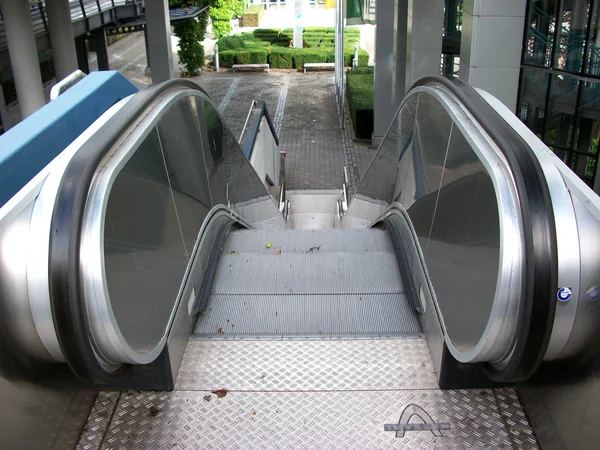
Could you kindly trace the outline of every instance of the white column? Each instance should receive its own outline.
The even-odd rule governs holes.
[[[394,11],[393,51],[392,95],[392,113],[395,113],[403,98],[406,90],[405,86],[407,37],[407,26],[408,0],[395,0]]]
[[[521,54],[525,18],[526,0],[464,0],[461,45],[460,79],[473,86],[487,91],[496,97],[512,111],[516,111]]]
[[[441,71],[441,55],[443,31],[444,7],[444,0],[408,0],[407,27],[406,72],[405,87],[406,91],[421,77],[429,75],[439,75]]]
[[[45,105],[45,98],[38,58],[37,49],[31,17],[29,0],[0,0],[0,6],[2,10],[6,35],[17,96],[22,118],[26,118]]]
[[[374,116],[373,145],[378,146],[392,120],[392,104],[390,100],[392,95],[393,49],[394,17],[394,0],[377,0],[376,7],[375,55],[374,86]]]
[[[147,56],[152,63],[151,74],[153,82],[164,81],[173,78],[173,58],[171,42],[171,33],[168,4],[167,0],[153,0],[145,2],[145,9],[147,24],[149,53]]]
[[[69,5],[69,0],[46,0],[46,9],[49,33],[53,54],[54,65],[57,81],[62,80],[73,72],[78,69],[77,57]]]

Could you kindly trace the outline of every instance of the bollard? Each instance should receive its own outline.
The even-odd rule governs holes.
[[[354,53],[353,64],[352,66],[354,70],[355,69],[358,67],[358,43],[355,43],[354,49]]]
[[[214,56],[216,72],[218,72],[220,71],[219,62],[219,55],[218,46],[219,45],[215,44],[214,51]]]

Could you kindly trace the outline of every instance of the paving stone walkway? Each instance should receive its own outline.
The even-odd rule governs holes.
[[[357,178],[350,183],[357,186],[370,163],[374,150],[364,143],[345,145],[338,119],[333,78],[330,72],[309,74],[276,72],[266,73],[207,73],[194,79],[212,98],[234,135],[239,137],[252,100],[264,100],[280,136],[280,149],[286,152],[286,180],[288,189],[341,189],[344,166],[355,164],[356,171],[349,170],[349,175]]]

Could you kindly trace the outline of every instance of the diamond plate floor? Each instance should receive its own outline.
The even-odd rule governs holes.
[[[513,388],[442,391],[436,388],[436,378],[425,338],[397,338],[393,339],[301,341],[264,340],[250,341],[189,340],[174,392],[100,392],[77,448],[94,449],[199,449],[204,448],[235,449],[413,449],[482,448],[537,449],[537,444]],[[395,427],[399,422],[408,428],[402,433],[384,430],[384,426]],[[221,397],[212,392],[221,388]]]

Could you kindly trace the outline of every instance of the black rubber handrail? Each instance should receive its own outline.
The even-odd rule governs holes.
[[[513,129],[494,108],[490,106],[476,90],[456,78],[435,76],[421,78],[413,85],[411,90],[421,86],[440,86],[451,92],[475,118],[505,156],[514,179],[519,198],[524,229],[525,253],[525,266],[522,290],[521,319],[516,331],[516,341],[508,364],[503,369],[498,370],[489,364],[483,364],[484,371],[493,380],[500,382],[518,382],[526,380],[533,375],[541,363],[548,346],[553,326],[556,304],[555,297],[558,287],[558,266],[557,243],[554,214],[549,189],[541,166],[534,153],[518,132]]]
[[[91,327],[84,303],[85,296],[80,269],[80,255],[81,233],[88,192],[100,161],[122,135],[125,130],[136,122],[147,110],[151,103],[161,95],[172,89],[190,89],[198,91],[208,96],[202,88],[192,81],[179,79],[166,81],[149,87],[138,93],[99,130],[92,138],[85,142],[72,159],[67,167],[58,190],[52,220],[49,259],[50,296],[54,323],[62,351],[69,366],[78,377],[85,381],[97,384],[117,384],[127,376],[128,365],[116,372],[108,373],[98,362],[92,344]]]
[[[277,145],[279,145],[279,140],[266,105],[265,101],[257,101],[257,106],[252,114],[249,122],[247,135],[243,145],[242,150],[247,159],[250,160],[256,140],[258,136],[260,124],[263,116],[266,118],[270,130]]]

